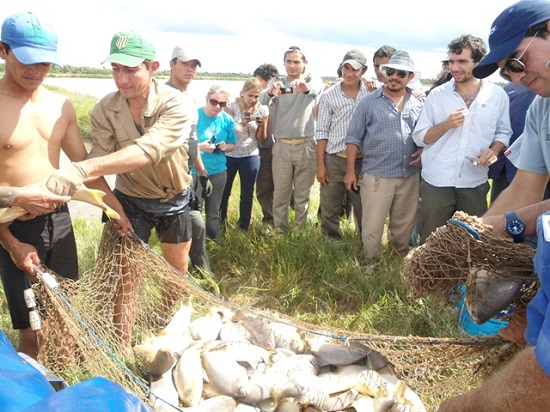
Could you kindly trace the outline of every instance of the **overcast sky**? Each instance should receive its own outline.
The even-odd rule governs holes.
[[[369,64],[368,74],[372,76],[372,55],[377,48],[385,44],[409,51],[422,78],[433,78],[440,69],[440,62],[445,56],[448,42],[463,34],[472,34],[487,40],[491,24],[500,12],[516,0],[465,0],[447,3],[430,0],[394,0],[378,2],[357,1],[325,2],[307,0],[249,1],[205,0],[182,1],[104,0],[3,0],[0,15],[2,21],[10,14],[21,11],[31,11],[52,24],[59,36],[59,53],[64,65],[102,67],[101,63],[109,53],[110,40],[116,32],[130,30],[141,32],[154,42],[161,70],[168,70],[172,49],[178,44],[193,51],[201,61],[203,71],[252,73],[257,66],[266,62],[273,63],[283,72],[283,53],[291,45],[300,46],[309,62],[308,70],[323,76],[335,76],[337,68],[346,52],[354,47],[366,53]],[[167,4],[172,6],[160,8],[155,5]]]

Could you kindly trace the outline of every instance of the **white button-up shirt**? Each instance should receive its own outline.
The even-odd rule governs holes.
[[[432,186],[441,187],[471,188],[479,186],[488,180],[488,167],[474,165],[467,157],[477,157],[493,143],[497,141],[502,143],[507,147],[512,132],[509,115],[509,99],[503,88],[484,79],[476,97],[468,109],[469,113],[464,124],[457,128],[450,129],[437,140],[429,145],[424,142],[425,136],[429,129],[445,121],[452,112],[467,106],[462,98],[455,89],[455,83],[453,78],[452,80],[432,90],[427,97],[421,114],[413,134],[413,139],[418,146],[424,148],[422,155],[422,178]]]

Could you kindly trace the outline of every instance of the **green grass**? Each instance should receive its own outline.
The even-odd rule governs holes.
[[[262,224],[259,204],[255,200],[251,225],[246,233],[236,227],[238,209],[239,181],[237,177],[230,202],[228,222],[217,242],[209,242],[207,246],[215,278],[223,298],[237,304],[276,310],[306,322],[333,327],[349,331],[386,335],[459,338],[466,336],[458,329],[458,316],[455,310],[443,308],[428,298],[410,304],[407,298],[407,290],[402,278],[403,260],[385,245],[381,259],[375,263],[363,261],[361,241],[353,225],[343,219],[341,223],[343,242],[334,244],[323,236],[316,215],[318,207],[318,184],[314,186],[309,215],[310,221],[303,230],[290,232],[287,236],[277,236]],[[101,222],[75,218],[74,224],[77,240],[80,273],[88,270],[94,265],[102,229]],[[67,94],[77,110],[81,134],[85,140],[89,133],[89,113],[96,99],[88,96],[66,93],[61,89],[57,91]],[[0,326],[16,345],[17,337],[12,329],[3,294],[0,293]],[[158,253],[158,241],[154,235],[150,243]],[[190,275],[201,279],[200,274],[191,269]]]
[[[96,103],[99,100],[95,97],[78,93],[71,93],[60,87],[52,86],[47,85],[47,88],[54,92],[66,95],[73,105],[75,109],[77,118],[77,123],[81,137],[86,144],[91,143],[91,134],[90,113]]]

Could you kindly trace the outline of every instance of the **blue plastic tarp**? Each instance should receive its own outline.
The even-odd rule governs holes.
[[[105,378],[97,377],[56,392],[48,380],[29,362],[18,354],[5,334],[0,329],[0,412],[14,412],[77,411],[88,412],[106,411],[129,412],[149,412],[153,411],[141,399],[121,386]]]

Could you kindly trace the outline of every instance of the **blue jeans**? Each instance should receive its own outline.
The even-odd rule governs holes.
[[[239,228],[243,230],[247,230],[250,224],[253,202],[254,188],[256,179],[260,165],[260,157],[257,155],[240,158],[234,158],[227,156],[227,181],[223,195],[220,211],[222,224],[227,220],[228,205],[233,183],[238,171],[240,182],[240,195],[239,218],[237,223]]]

